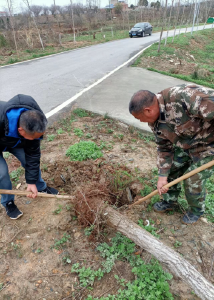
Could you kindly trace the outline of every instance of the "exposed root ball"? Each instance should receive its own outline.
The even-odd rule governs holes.
[[[86,186],[78,188],[78,189],[75,194],[76,200],[75,209],[78,217],[78,221],[84,226],[98,225],[99,227],[100,217],[100,212],[104,204],[104,202],[108,204],[114,204],[115,200],[111,197],[107,188],[105,185],[97,182],[91,182],[91,183],[86,185]]]

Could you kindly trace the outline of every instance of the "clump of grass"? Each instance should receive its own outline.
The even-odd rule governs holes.
[[[80,142],[75,144],[69,147],[66,153],[66,156],[70,157],[70,160],[75,161],[81,161],[89,159],[94,159],[94,160],[103,156],[103,155],[99,147],[94,142],[90,141],[82,141]]]
[[[89,113],[84,110],[80,108],[78,108],[74,110],[73,113],[79,117],[85,117],[89,116]]]

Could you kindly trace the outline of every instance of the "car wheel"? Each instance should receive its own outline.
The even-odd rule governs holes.
[[[142,30],[141,36],[144,37],[145,36],[145,32],[143,31]]]
[[[151,33],[150,31],[149,36],[151,36],[152,32]]]
[[[130,39],[131,38],[134,36],[130,35]]]

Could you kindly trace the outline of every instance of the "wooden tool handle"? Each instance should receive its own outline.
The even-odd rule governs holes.
[[[33,193],[26,191],[10,190],[0,189],[0,194],[9,194],[22,196],[26,196]],[[38,193],[38,196],[37,197],[49,198],[66,199],[71,199],[71,196],[67,195],[56,195],[44,193]]]
[[[180,177],[169,183],[162,187],[168,188],[196,174],[204,170],[213,166],[214,164],[214,160],[208,163],[203,165],[188,173]],[[141,198],[137,201],[131,205],[130,206],[130,207],[141,203],[154,196],[157,194],[158,194],[158,190],[156,190],[151,193],[143,198]]]

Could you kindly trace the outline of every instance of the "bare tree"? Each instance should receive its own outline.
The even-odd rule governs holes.
[[[31,11],[38,20],[38,18],[39,16],[42,11],[43,7],[38,5],[31,5],[30,8]]]
[[[74,18],[73,5],[72,0],[70,0],[71,12],[72,22],[73,34],[73,38],[74,44],[76,42],[75,29]]]
[[[33,12],[32,12],[29,4],[29,0],[23,0],[23,1],[28,8],[30,12],[33,19],[34,24],[39,37],[40,42],[43,50],[44,50],[44,47],[43,42],[41,37],[40,32],[35,19]]]
[[[167,42],[168,34],[171,23],[170,24],[171,20],[172,10],[173,8],[174,0],[172,0],[172,3],[170,9],[170,14],[168,22],[168,27],[166,36],[165,41],[164,47],[165,45],[166,47]]]
[[[208,1],[205,1],[205,21],[203,29],[205,29],[205,27],[207,20],[209,16],[210,11],[212,3],[212,1],[209,1],[210,2],[209,9],[207,3]]]
[[[167,1],[169,0],[166,0],[165,4],[165,8],[163,16],[162,25],[162,27],[160,35],[159,43],[158,50],[158,54],[160,51],[160,47],[163,31],[164,26],[166,23],[166,19],[167,5]]]
[[[49,10],[48,6],[43,6],[43,13],[45,17],[46,15],[46,20],[48,23],[49,19],[48,18],[49,14]]]
[[[175,35],[177,27],[178,20],[179,16],[180,8],[180,0],[178,0],[177,11],[177,16],[175,22],[175,26],[174,33],[172,41],[173,44],[175,36]]]
[[[9,13],[10,18],[9,19],[10,23],[13,33],[13,37],[16,50],[18,56],[19,54],[17,44],[15,29],[14,23],[13,8],[13,1],[11,0],[5,0],[7,1],[7,5]]]

